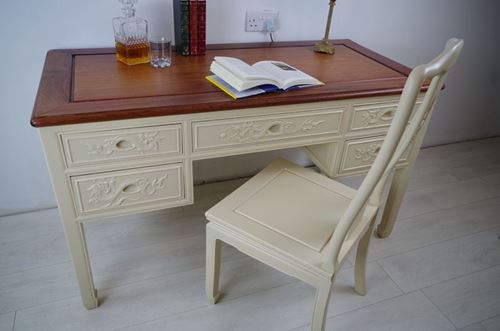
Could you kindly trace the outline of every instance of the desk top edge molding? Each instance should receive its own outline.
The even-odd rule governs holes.
[[[356,88],[346,85],[333,93],[329,91],[325,92],[316,88],[307,89],[307,93],[287,93],[273,94],[234,101],[225,97],[221,98],[222,93],[218,90],[210,93],[204,93],[207,102],[199,103],[187,102],[179,98],[190,98],[183,96],[153,96],[134,98],[123,100],[103,100],[79,102],[72,101],[72,92],[74,81],[74,57],[78,55],[112,54],[116,51],[112,48],[72,49],[62,49],[50,50],[47,55],[31,119],[31,126],[39,127],[137,118],[155,116],[175,115],[223,110],[273,106],[312,102],[339,100],[357,97],[368,97],[399,94],[411,69],[364,47],[348,39],[335,40],[335,45],[342,45],[364,56],[373,61],[391,69],[402,76],[386,79],[387,86],[380,88],[380,80],[365,81],[358,84]],[[292,41],[290,42],[230,44],[220,44],[208,45],[208,50],[226,50],[260,48],[313,47],[314,41]]]

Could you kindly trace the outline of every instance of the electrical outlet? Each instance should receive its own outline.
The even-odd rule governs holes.
[[[245,31],[250,32],[256,32],[269,31],[268,29],[271,24],[273,32],[277,29],[278,17],[279,13],[278,10],[271,10],[265,9],[267,10],[255,11],[246,11],[246,27]]]

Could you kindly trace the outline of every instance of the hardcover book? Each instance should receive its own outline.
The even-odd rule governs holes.
[[[262,93],[321,85],[325,85],[321,81],[281,61],[261,61],[254,64],[250,65],[239,59],[230,57],[215,57],[210,67],[210,71],[215,75],[205,77],[207,79],[226,93],[235,99],[246,97]]]
[[[190,21],[189,28],[189,36],[190,44],[189,42],[190,52],[191,55],[199,55],[198,48],[198,19],[199,21],[198,12],[198,7],[199,3],[198,0],[190,0],[189,7],[189,17]]]
[[[206,0],[198,0],[198,54],[201,55],[205,54],[206,48]]]
[[[190,55],[190,33],[189,29],[190,21],[189,13],[190,9],[190,5],[189,0],[173,0],[174,14],[174,20],[175,42],[177,52],[183,55]]]

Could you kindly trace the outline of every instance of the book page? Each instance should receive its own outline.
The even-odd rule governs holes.
[[[267,78],[263,79],[242,80],[231,71],[228,70],[224,67],[217,61],[213,61],[210,67],[210,71],[230,85],[235,89],[240,92],[253,87],[265,84],[271,84],[277,86],[278,83],[272,80]]]
[[[264,72],[258,68],[251,66],[243,61],[236,58],[228,57],[215,57],[214,60],[228,71],[243,81],[269,79],[273,82],[273,78],[268,75]]]
[[[253,67],[258,68],[274,78],[274,79],[280,83],[279,87],[283,89],[298,85],[318,85],[323,84],[313,77],[283,62],[279,61],[262,61],[254,64]]]

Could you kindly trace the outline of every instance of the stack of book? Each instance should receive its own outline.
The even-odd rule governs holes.
[[[206,44],[206,0],[173,0],[174,12],[175,43],[177,52],[183,55],[200,55],[205,54]]]

